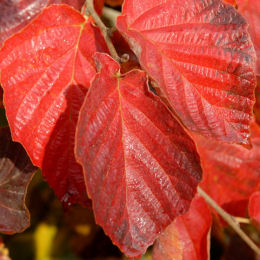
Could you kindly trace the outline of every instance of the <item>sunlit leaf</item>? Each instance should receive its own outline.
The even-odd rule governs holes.
[[[127,255],[131,257],[137,257],[144,253],[146,249],[175,217],[186,212],[196,191],[196,187],[201,177],[201,171],[199,159],[193,142],[169,111],[154,94],[147,90],[147,81],[145,73],[139,70],[133,70],[126,74],[120,75],[120,66],[110,56],[103,54],[96,55],[101,70],[94,80],[82,107],[76,132],[76,157],[83,166],[88,193],[91,198],[96,221],[110,237],[115,244]]]
[[[147,0],[126,0],[123,6],[122,16],[117,18],[117,27],[123,34],[140,60],[141,65],[155,81],[170,104],[183,123],[189,129],[206,137],[221,141],[241,143],[245,144],[249,143],[250,122],[252,118],[252,112],[254,101],[255,77],[254,73],[255,63],[255,52],[247,30],[247,24],[243,17],[230,5],[218,0],[203,0],[199,1],[189,0],[173,0],[169,1],[159,0],[155,1]]]
[[[0,53],[1,69],[2,67],[1,81],[4,91],[4,99],[7,117],[10,125],[13,139],[22,143],[34,164],[42,168],[42,173],[64,204],[69,206],[73,203],[86,203],[87,198],[81,166],[74,159],[74,143],[75,129],[79,110],[83,101],[91,80],[97,71],[91,56],[97,51],[104,51],[106,48],[98,29],[92,26],[90,20],[86,20],[79,12],[65,5],[55,5],[46,9],[29,25],[23,30],[6,41]]]

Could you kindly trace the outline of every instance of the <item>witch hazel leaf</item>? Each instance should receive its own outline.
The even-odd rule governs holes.
[[[260,74],[260,1],[254,0],[237,0],[238,11],[245,17],[249,25],[249,30],[256,52],[257,57],[256,70],[257,73]]]
[[[254,105],[254,109],[255,119],[257,124],[260,125],[260,75],[257,75],[257,86],[255,90],[255,95],[256,101]]]
[[[200,136],[193,136],[200,156],[203,173],[203,179],[200,185],[210,196],[213,199],[221,206],[231,214],[238,216],[245,216],[249,197],[254,192],[258,190],[260,186],[260,128],[254,123],[251,124],[251,133],[252,149],[247,149],[239,145],[231,144],[226,144],[209,140],[206,139]]]
[[[154,94],[148,91],[146,73],[139,70],[133,70],[120,76],[120,65],[106,54],[96,54],[95,56],[100,70],[92,84],[81,109],[76,132],[76,144],[75,149],[76,157],[83,167],[89,197],[91,198],[97,224],[101,225],[105,232],[122,251],[130,257],[139,257],[146,251],[147,247],[153,243],[156,238],[172,221],[175,217],[186,212],[195,193],[197,185],[201,178],[201,171],[199,158],[192,140],[185,132],[169,111]]]
[[[247,24],[244,19],[230,4],[226,4],[219,0],[204,0],[200,1],[188,0],[161,0],[157,1],[145,0],[125,0],[122,15],[117,18],[117,27],[130,44],[133,50],[140,60],[141,65],[155,82],[161,90],[162,94],[168,101],[177,115],[188,129],[201,135],[215,140],[249,145],[250,125],[254,100],[255,76],[254,72],[255,64],[255,55],[254,48],[247,31]]]
[[[1,0],[0,3],[0,47],[4,41],[15,33],[16,33],[23,28],[38,14],[46,7],[52,4],[66,4],[70,5],[79,11],[83,4],[84,4],[84,0]]]
[[[248,208],[248,212],[251,219],[254,224],[260,229],[260,193],[259,191],[255,191],[251,196],[249,200]]]
[[[0,232],[9,234],[21,232],[29,226],[30,222],[30,216],[25,204],[25,198],[28,185],[37,168],[33,166],[27,154],[21,145],[12,141],[9,128],[5,127],[0,129],[0,140],[1,138],[0,147]]]
[[[34,165],[42,167],[42,173],[61,200],[68,206],[72,203],[86,203],[87,197],[81,166],[76,161],[74,155],[74,147],[75,131],[78,114],[91,80],[96,73],[96,69],[92,56],[96,51],[105,51],[106,47],[99,30],[91,25],[91,21],[87,20],[76,10],[66,5],[54,5],[46,9],[23,30],[6,41],[0,53],[1,83],[4,90],[4,100],[7,116],[11,130],[13,139],[22,143],[29,155]]]
[[[189,211],[183,215],[176,218],[166,229],[159,237],[156,241],[153,249],[152,260],[174,260],[178,259],[187,260],[205,260],[209,259],[210,237],[210,232],[212,221],[211,213],[209,209],[207,204],[202,197],[196,195],[191,204]]]

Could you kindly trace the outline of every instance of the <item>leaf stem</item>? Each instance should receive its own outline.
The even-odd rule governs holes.
[[[109,34],[110,30],[104,24],[97,13],[96,12],[94,8],[93,0],[86,0],[87,9],[88,13],[92,16],[96,24],[100,29],[106,43],[110,53],[113,59],[120,63],[124,61],[119,57],[115,48],[112,42]]]
[[[215,209],[218,213],[234,230],[247,244],[259,257],[260,255],[260,249],[251,239],[240,227],[238,223],[234,220],[234,218],[219,206],[204,190],[199,187],[198,187],[197,191],[213,209]]]

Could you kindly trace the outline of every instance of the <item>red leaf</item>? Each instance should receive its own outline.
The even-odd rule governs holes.
[[[30,216],[25,204],[25,198],[28,184],[37,168],[33,166],[28,156],[23,148],[20,144],[12,142],[10,132],[8,128],[0,128],[0,201],[0,232],[10,234],[22,231],[30,225]]]
[[[257,227],[260,228],[260,192],[258,191],[252,194],[249,200],[248,210],[250,218],[251,218],[254,224],[256,224]]]
[[[175,217],[186,212],[194,195],[201,176],[200,162],[193,142],[167,109],[153,93],[148,92],[146,83],[147,79],[145,73],[139,70],[135,70],[120,76],[120,65],[107,55],[97,54],[97,58],[101,71],[94,80],[82,107],[76,133],[76,155],[84,170],[88,193],[92,200],[96,221],[111,238],[114,243],[127,255],[131,257],[137,257],[144,253],[146,249],[166,226],[170,224]]]
[[[189,211],[185,214],[176,218],[172,224],[166,228],[166,229],[160,236],[157,240],[154,246],[153,251],[153,260],[174,260],[178,259],[187,260],[205,260],[209,259],[209,238],[212,219],[210,211],[204,199],[196,195],[191,204]]]
[[[257,59],[257,73],[260,73],[260,1],[256,0],[237,0],[238,10],[246,19],[249,24],[249,31],[256,51]]]
[[[221,141],[249,144],[249,126],[251,119],[254,100],[255,77],[254,73],[255,61],[255,53],[247,31],[247,24],[231,5],[223,3],[219,0],[203,0],[199,1],[189,0],[171,0],[165,1],[159,0],[155,1],[147,0],[126,0],[123,7],[123,12],[117,21],[117,27],[123,34],[140,60],[142,66],[157,83],[173,108],[185,125],[191,130],[207,137]]]
[[[260,187],[260,129],[255,123],[251,125],[252,139],[251,137],[253,148],[249,150],[241,146],[232,144],[225,144],[207,140],[205,138],[197,136],[195,140],[196,140],[198,150],[201,160],[203,171],[203,180],[200,186],[221,206],[222,206],[232,214],[244,216],[246,212],[247,203],[250,195]]]
[[[260,75],[257,75],[257,86],[255,90],[256,102],[254,106],[254,112],[256,120],[256,122],[259,126],[260,124]]]
[[[42,168],[43,174],[62,201],[68,204],[78,202],[85,203],[87,198],[81,165],[77,163],[74,157],[74,137],[78,113],[91,80],[96,71],[92,56],[94,52],[106,50],[100,33],[98,29],[92,26],[90,21],[85,20],[83,16],[75,10],[65,5],[55,5],[44,10],[34,21],[18,34],[6,41],[0,55],[2,70],[1,83],[4,90],[4,101],[13,139],[23,144],[34,164]]]
[[[85,0],[1,0],[0,7],[0,47],[4,41],[12,35],[22,29],[26,25],[38,14],[47,6],[53,4],[59,4],[61,3],[68,4],[79,10],[82,6]]]

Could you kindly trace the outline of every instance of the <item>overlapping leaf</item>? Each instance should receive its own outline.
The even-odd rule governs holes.
[[[209,239],[210,231],[212,220],[211,213],[204,199],[196,195],[191,204],[189,211],[185,214],[176,218],[172,224],[166,228],[166,230],[160,235],[155,244],[153,250],[153,260],[174,260],[178,259],[187,260],[205,260],[209,259]]]
[[[63,202],[69,205],[74,202],[86,203],[87,198],[81,167],[76,161],[74,155],[74,136],[78,113],[92,78],[97,73],[91,56],[97,51],[102,51],[106,49],[99,30],[91,25],[91,21],[85,19],[79,12],[65,5],[55,5],[46,9],[29,25],[23,31],[7,40],[0,53],[1,69],[1,83],[3,87],[6,112],[14,140],[21,142],[27,151],[34,164],[42,168],[43,174]]]
[[[201,174],[199,159],[193,142],[159,99],[147,90],[145,72],[134,70],[121,76],[119,72],[120,67],[113,59],[103,53],[96,56],[101,66],[101,71],[94,80],[82,107],[76,133],[76,157],[83,166],[88,193],[92,200],[96,221],[111,238],[114,243],[127,255],[131,257],[137,257],[144,253],[147,247],[151,245],[160,232],[177,216],[186,212],[195,193]]]
[[[260,75],[257,75],[257,86],[255,90],[255,94],[256,100],[254,107],[254,111],[256,122],[259,126],[260,124]]]
[[[30,225],[29,213],[25,204],[25,198],[27,187],[36,169],[32,164],[27,154],[21,145],[12,141],[9,129],[7,128],[0,128],[0,201],[0,232],[11,234],[12,233],[21,232]]]
[[[254,222],[259,229],[260,227],[260,193],[259,191],[255,191],[251,196],[249,200],[248,211],[250,217],[253,222],[253,224]]]
[[[260,187],[260,129],[254,122],[251,127],[252,137],[252,149],[247,149],[239,145],[231,144],[225,144],[207,140],[202,137],[196,137],[196,142],[202,165],[203,171],[203,180],[201,184],[202,188],[220,205],[222,206],[232,214],[244,216],[246,212],[247,205],[250,195]]]
[[[256,69],[258,74],[260,74],[260,1],[256,0],[236,0],[238,8],[238,10],[246,19],[249,24],[249,31],[256,51],[257,59],[257,64]]]
[[[0,3],[0,47],[5,40],[20,30],[26,25],[38,14],[47,6],[53,4],[60,4],[62,3],[70,5],[75,8],[79,10],[83,4],[85,0],[1,0]]]
[[[157,1],[145,0],[126,0],[123,6],[123,11],[117,22],[117,27],[123,34],[140,60],[142,66],[157,83],[173,108],[185,125],[191,130],[205,136],[221,141],[249,144],[249,128],[254,100],[255,77],[254,73],[255,61],[255,52],[247,30],[246,22],[231,5],[225,4],[219,0],[204,0],[200,1],[188,0],[161,0]]]

